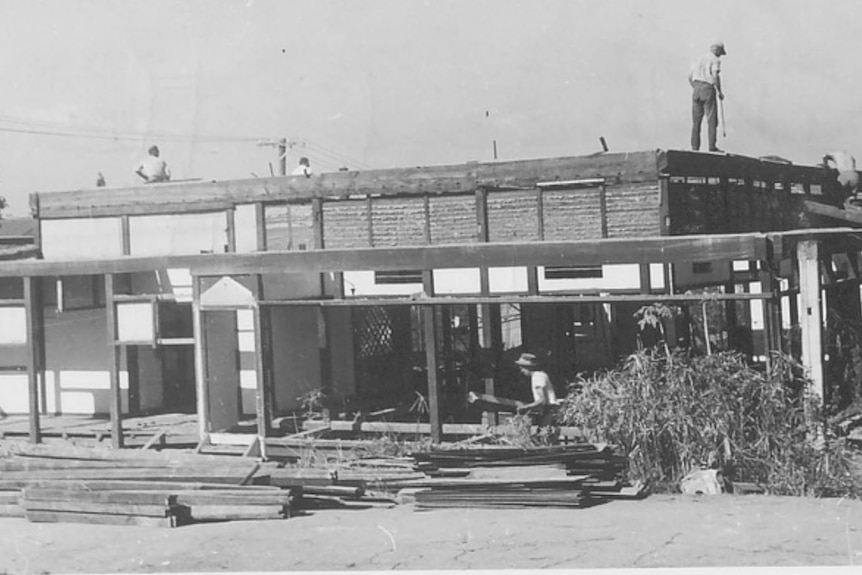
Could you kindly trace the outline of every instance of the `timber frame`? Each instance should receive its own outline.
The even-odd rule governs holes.
[[[669,274],[670,264],[718,261],[752,261],[751,276],[762,283],[760,294],[728,290],[712,297],[717,300],[764,302],[766,350],[781,349],[781,300],[787,300],[790,317],[803,331],[802,356],[821,398],[823,394],[821,291],[821,265],[831,252],[860,251],[862,236],[853,219],[835,218],[835,208],[821,200],[831,182],[822,169],[748,158],[662,150],[622,154],[325,174],[309,178],[300,176],[229,181],[164,184],[125,189],[32,194],[30,207],[39,222],[85,218],[120,218],[123,257],[94,259],[0,261],[0,277],[23,277],[24,299],[0,301],[2,305],[23,305],[27,311],[31,441],[39,442],[39,378],[44,375],[43,330],[36,278],[69,275],[95,275],[104,277],[111,366],[111,412],[113,444],[122,447],[123,435],[119,395],[119,350],[116,330],[114,278],[119,274],[173,268],[188,268],[193,278],[194,342],[201,435],[206,434],[207,385],[201,315],[208,308],[201,303],[202,281],[208,278],[294,273],[335,274],[336,289],[319,297],[287,300],[267,299],[259,288],[253,307],[258,350],[265,345],[266,320],[261,311],[275,306],[352,307],[379,305],[420,306],[423,311],[432,439],[439,442],[443,436],[433,312],[435,306],[464,304],[480,306],[492,321],[500,303],[699,302],[702,295],[676,292]],[[130,249],[129,221],[138,216],[210,213],[225,212],[227,253],[137,256]],[[638,288],[620,292],[539,293],[536,271],[539,266],[591,266],[638,263],[641,271]],[[416,245],[378,245],[374,231],[374,205],[397,198],[415,198],[424,203],[424,231]],[[559,231],[548,226],[547,195],[559,190],[593,189],[598,224],[587,237],[559,239]],[[421,271],[423,276],[423,294],[400,297],[346,296],[340,279],[350,270]],[[270,206],[310,205],[313,238],[307,251],[270,249],[265,213]],[[434,197],[468,197],[474,210],[475,234],[461,242],[435,242],[430,207]],[[528,241],[501,241],[489,224],[489,194],[517,193],[536,221]],[[349,247],[330,247],[324,223],[327,203],[341,201],[367,205],[367,243]],[[454,296],[435,293],[433,271],[443,269],[479,269],[479,293]],[[493,294],[489,289],[488,268],[527,267],[527,293]],[[250,205],[255,207],[256,252],[237,253],[235,208]],[[633,184],[651,190],[641,210],[649,218],[640,228],[619,227],[629,216],[626,197],[612,194]],[[264,366],[258,365],[257,399],[258,434],[264,438],[271,430]],[[726,218],[735,212],[734,197],[747,198],[746,219],[719,223],[709,206],[722,204]],[[667,281],[659,291],[651,285],[650,264],[661,264]],[[787,289],[779,290],[778,271],[786,261],[794,262]],[[690,233],[682,233],[689,211],[705,214]],[[792,219],[805,213],[802,223]]]

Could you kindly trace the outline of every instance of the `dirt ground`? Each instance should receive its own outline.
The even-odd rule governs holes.
[[[286,520],[200,524],[171,529],[163,528],[30,523],[23,519],[0,519],[0,573],[88,573],[438,569],[617,568],[739,566],[849,566],[862,564],[862,501],[761,496],[711,496],[654,495],[639,501],[616,501],[584,509],[562,510],[416,510],[410,505],[360,510],[320,510]]]

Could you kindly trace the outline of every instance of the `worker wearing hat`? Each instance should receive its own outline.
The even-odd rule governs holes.
[[[554,414],[558,407],[556,395],[550,378],[540,365],[537,356],[531,353],[522,353],[515,363],[520,369],[522,374],[530,378],[533,402],[520,405],[517,409],[518,414],[530,414],[534,424],[542,428],[550,428],[553,424]]]
[[[709,51],[693,63],[688,78],[693,90],[692,99],[692,113],[691,146],[692,150],[699,151],[701,144],[701,127],[704,114],[707,119],[708,143],[709,151],[720,152],[716,145],[718,120],[717,100],[724,100],[724,94],[721,86],[720,69],[720,57],[726,54],[724,43],[719,41],[712,44]]]

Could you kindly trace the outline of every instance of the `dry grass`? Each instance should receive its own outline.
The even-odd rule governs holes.
[[[816,445],[808,439],[822,435],[825,423],[814,402],[805,398],[806,383],[797,364],[783,355],[772,356],[772,369],[768,375],[746,364],[742,356],[729,352],[697,357],[680,351],[669,353],[663,349],[639,351],[627,358],[618,368],[579,383],[583,389],[567,398],[563,411],[563,422],[583,428],[592,441],[606,441],[620,446],[630,460],[629,479],[646,481],[654,485],[675,486],[688,471],[701,466],[721,469],[732,480],[760,483],[771,493],[799,495],[860,495],[862,488],[850,468],[849,452],[842,442],[830,441]]]

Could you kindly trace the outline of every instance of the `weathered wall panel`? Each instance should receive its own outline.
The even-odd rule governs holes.
[[[545,240],[557,241],[562,240],[601,239],[601,217],[600,188],[596,188],[556,191],[548,191],[544,193],[544,234]]]
[[[607,232],[609,238],[623,238],[661,236],[660,194],[658,185],[645,185],[643,186],[609,186],[606,190]]]
[[[328,201],[323,203],[323,212],[324,246],[328,248],[348,248],[369,247],[369,237],[367,207],[366,199],[358,200]]]
[[[390,199],[374,198],[372,205],[372,215],[373,247],[417,246],[426,244],[426,236],[425,207],[424,198],[394,198]]]
[[[538,241],[538,219],[537,196],[536,191],[510,192],[493,192],[488,194],[487,202],[489,237],[489,241],[494,242],[525,241]]]
[[[314,240],[311,205],[307,204],[269,205],[266,208],[266,218],[267,250],[313,250]]]
[[[473,243],[477,241],[477,226],[475,196],[471,194],[458,196],[438,196],[430,198],[431,244]]]

